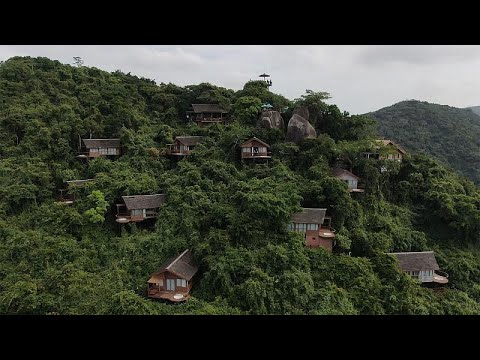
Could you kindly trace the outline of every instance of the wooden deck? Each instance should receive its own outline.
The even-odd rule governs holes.
[[[441,274],[436,272],[435,270],[433,278],[433,282],[440,284],[447,284],[448,282],[448,274],[441,272]],[[441,275],[442,274],[444,275]]]
[[[334,238],[335,236],[335,231],[329,228],[323,228],[323,227],[319,229],[319,236],[323,238]]]
[[[147,211],[145,219],[144,217],[136,217],[126,214],[117,214],[116,217],[116,222],[120,223],[137,222],[138,222],[157,217],[158,213],[157,212],[153,213],[153,212],[148,213]]]
[[[181,302],[189,299],[190,298],[190,294],[189,293],[177,292],[167,291],[149,290],[148,295],[149,298],[163,299],[168,300],[174,302]],[[177,296],[178,298],[178,295],[182,295],[182,297],[178,299],[174,297]]]
[[[225,122],[225,118],[195,118],[194,121],[198,124],[202,124],[219,123],[223,123]]]
[[[191,150],[182,150],[184,151],[179,150],[169,149],[167,147],[166,153],[167,155],[178,156],[186,156],[191,154]]]
[[[81,152],[75,157],[80,158],[94,158],[102,156],[105,156],[101,154],[96,152]]]
[[[255,159],[253,158],[267,159],[271,158],[271,152],[255,153],[253,154],[249,152],[243,153],[245,152],[240,153],[242,154],[241,158],[244,159]]]
[[[362,193],[366,190],[358,188],[354,189],[353,188],[349,188],[349,192],[354,193]]]

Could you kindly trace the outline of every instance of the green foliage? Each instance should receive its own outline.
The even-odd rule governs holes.
[[[104,221],[104,216],[106,211],[109,204],[105,199],[104,195],[101,191],[95,190],[87,197],[88,202],[90,208],[84,212],[84,214],[89,222],[94,223],[99,223]]]
[[[309,111],[309,121],[316,129],[318,133],[325,133],[335,140],[338,141],[344,140],[351,141],[359,140],[372,135],[374,122],[375,121],[366,116],[355,115],[351,116],[346,112],[342,113],[336,105],[329,105],[323,102],[331,97],[327,92],[315,92],[311,90],[306,90],[306,94],[302,95],[300,99],[296,99],[297,106],[305,106]]]
[[[235,118],[243,124],[250,125],[255,125],[256,122],[261,110],[262,101],[259,98],[251,96],[245,96],[237,99],[234,105],[234,114]]]
[[[44,58],[14,58],[0,64],[0,246],[0,314],[431,314],[480,314],[479,249],[480,197],[478,187],[425,156],[412,155],[401,163],[362,158],[358,153],[373,148],[369,118],[351,115],[325,103],[328,93],[309,91],[294,102],[270,91],[263,81],[248,81],[240,92],[205,83],[182,87],[141,78],[119,71],[108,73],[94,68],[69,66]],[[166,259],[190,248],[199,266],[188,302],[175,305],[146,298],[146,280]],[[297,145],[286,141],[283,130],[254,128],[263,102],[291,113],[295,105],[305,105],[320,136]],[[450,275],[448,290],[439,295],[415,282],[399,270],[393,257],[385,252],[435,250],[440,267]],[[303,235],[286,231],[291,215],[302,207],[326,207],[337,235],[334,252],[305,248]],[[165,193],[168,198],[155,222],[120,225],[114,221],[115,204],[122,195]],[[81,138],[90,136],[121,138],[123,155],[115,159],[100,157],[86,161],[75,158]],[[186,120],[185,113],[192,103],[220,103],[236,118],[232,123],[201,128]],[[238,145],[254,135],[271,144],[273,156],[268,165],[240,163]],[[189,157],[175,161],[164,156],[166,146],[178,135],[198,135],[204,138]],[[345,183],[330,176],[330,168],[340,160],[353,169],[366,193],[350,194]],[[88,178],[95,180],[69,189],[75,196],[75,204],[67,205],[54,201],[58,188],[64,188],[63,181]]]
[[[408,150],[424,153],[467,176],[477,184],[480,184],[480,153],[478,149],[478,140],[480,136],[480,116],[469,109],[461,109],[448,106],[412,100],[401,102],[379,110],[368,115],[377,120],[379,134],[398,142]]]

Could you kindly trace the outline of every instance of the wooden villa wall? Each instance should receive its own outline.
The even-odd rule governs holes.
[[[183,279],[168,271],[166,271],[156,276],[160,279],[163,280],[163,284],[164,285],[160,286],[160,291],[167,291],[183,293],[188,293],[191,289],[192,286],[191,281],[187,281],[187,287],[177,286],[177,279]],[[167,282],[168,278],[170,280],[174,280],[175,282],[175,291],[169,290],[167,290]],[[154,285],[150,285],[151,289]]]
[[[335,177],[340,180],[347,180],[349,181],[348,185],[350,189],[351,188],[356,189],[358,186],[358,182],[357,178],[347,174],[341,174]]]
[[[319,236],[318,231],[310,230],[308,230],[305,235],[306,242],[306,246],[308,247],[315,248],[322,247],[326,249],[327,251],[331,252],[333,248],[333,243],[334,239],[329,239],[323,238]]]

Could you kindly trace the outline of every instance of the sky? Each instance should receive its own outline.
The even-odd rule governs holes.
[[[328,102],[352,114],[360,114],[377,110],[401,101],[413,99],[457,107],[480,106],[480,46],[476,45],[187,45],[0,45],[0,62],[14,56],[42,56],[72,65],[74,56],[80,56],[86,65],[109,71],[120,70],[124,72],[166,83],[170,82],[182,86],[207,82],[239,91],[248,80],[258,80],[261,73],[270,74],[272,82],[271,91],[282,95],[292,100],[304,94],[306,89],[329,92],[332,97]]]

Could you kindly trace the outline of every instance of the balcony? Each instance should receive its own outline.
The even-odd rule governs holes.
[[[206,124],[211,123],[223,123],[225,120],[225,118],[215,117],[216,118],[212,117],[210,118],[208,117],[198,117],[194,119],[195,122],[200,123]]]
[[[64,194],[62,193],[58,198],[58,202],[64,204],[68,205],[74,203],[75,198],[73,194]],[[60,190],[62,192],[66,190]]]
[[[259,152],[255,153],[247,152],[242,152],[242,159],[262,158],[271,158],[271,152]]]
[[[173,144],[167,144],[166,154],[168,155],[179,156],[184,156],[189,155],[191,154],[191,150],[183,149],[182,150],[178,148],[179,147]]]
[[[322,238],[335,238],[335,230],[329,227],[320,227],[318,235]]]
[[[351,193],[363,193],[365,190],[361,188],[357,187],[358,188],[348,188],[348,191]]]
[[[434,273],[433,278],[433,282],[440,284],[447,284],[449,275],[445,272],[439,270],[435,270]]]
[[[143,221],[147,219],[156,218],[159,212],[150,210],[145,212],[145,216],[141,215],[131,215],[131,213],[123,212],[118,213],[116,216],[116,222],[121,223],[138,222]]]
[[[148,297],[153,298],[161,299],[165,299],[174,302],[181,302],[186,300],[190,298],[190,294],[188,292],[176,291],[161,291],[157,289],[152,289],[152,288],[148,290]]]

